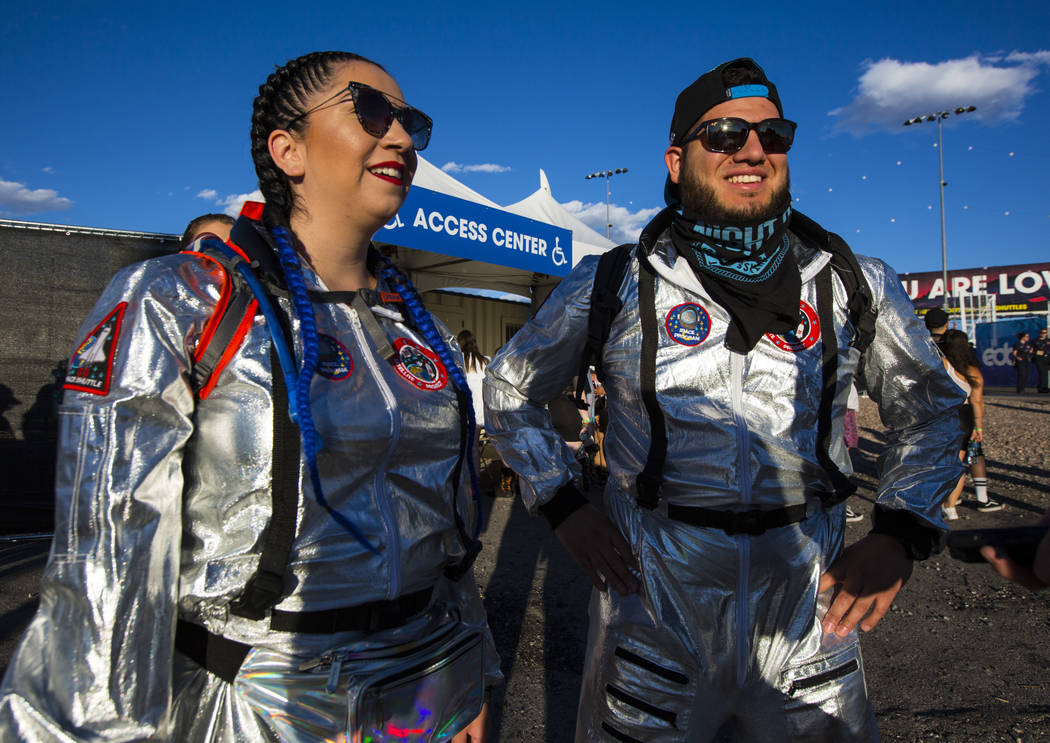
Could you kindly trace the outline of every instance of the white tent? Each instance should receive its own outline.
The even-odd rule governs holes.
[[[417,155],[418,162],[413,184],[451,196],[496,208],[500,208],[497,204],[463,184],[422,157]]]
[[[492,248],[493,263],[438,253],[397,244],[398,238],[391,232],[386,240],[382,229],[375,240],[385,242],[400,267],[408,272],[413,282],[420,291],[454,287],[472,288],[511,293],[535,300],[544,297],[560,281],[560,277],[499,264],[500,250]],[[420,156],[413,185],[448,196],[497,210],[547,223],[563,229],[574,229],[538,216],[500,207],[494,202],[471,189]],[[401,221],[411,220],[406,214]],[[573,261],[576,252],[574,238]],[[566,212],[565,217],[573,218]]]
[[[572,265],[574,266],[586,255],[603,253],[617,245],[591,228],[565,209],[553,196],[545,172],[540,169],[540,188],[525,199],[505,207],[507,211],[568,229],[573,233],[573,248]]]

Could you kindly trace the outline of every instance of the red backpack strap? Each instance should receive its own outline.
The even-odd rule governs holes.
[[[214,388],[220,374],[239,349],[252,324],[258,305],[250,290],[240,281],[229,265],[229,258],[215,245],[210,245],[218,239],[205,238],[196,245],[198,249],[184,252],[215,264],[222,273],[223,277],[219,300],[204,327],[193,353],[193,365],[190,376],[193,387],[200,399],[206,398]]]

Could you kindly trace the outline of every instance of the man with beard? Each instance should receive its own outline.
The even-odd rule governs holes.
[[[602,511],[588,504],[572,483],[572,460],[541,407],[575,374],[588,338],[591,304],[605,306],[595,281],[597,260],[585,259],[488,367],[485,392],[489,430],[509,465],[520,474],[525,505],[548,518],[558,538],[595,585],[576,740],[662,741],[707,740],[731,729],[735,740],[877,740],[874,717],[866,694],[856,629],[871,630],[885,614],[913,565],[939,548],[945,528],[937,508],[959,477],[957,407],[963,401],[893,271],[879,260],[853,256],[843,241],[791,209],[787,156],[796,125],[784,119],[776,88],[752,60],[739,58],[701,76],[677,97],[666,158],[668,207],[646,227],[615,290],[619,307],[599,355],[611,412],[605,448],[610,471]],[[876,403],[889,430],[870,534],[843,550],[849,459],[843,443],[843,417],[854,375]]]

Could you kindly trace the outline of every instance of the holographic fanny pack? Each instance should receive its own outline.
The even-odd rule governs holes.
[[[365,642],[334,649],[305,662],[294,662],[288,654],[255,648],[242,666],[233,691],[272,729],[280,740],[292,743],[339,740],[351,743],[379,743],[385,741],[424,743],[448,741],[480,714],[484,701],[485,640],[481,630],[461,622],[455,609],[420,633],[428,620],[420,619],[416,627],[407,626],[394,631],[388,642],[378,646]]]
[[[471,628],[460,628],[418,650],[387,669],[367,677],[353,679],[347,692],[348,708],[347,736],[350,743],[378,743],[382,741],[418,741],[426,743],[449,740],[480,714],[484,701],[483,671],[484,667],[484,639],[481,631]]]

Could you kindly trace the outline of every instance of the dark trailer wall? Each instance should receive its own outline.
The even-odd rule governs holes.
[[[57,424],[56,407],[66,363],[77,341],[81,324],[113,274],[125,265],[178,250],[178,235],[96,229],[0,219],[0,261],[5,273],[0,289],[0,493],[0,533],[46,532],[53,528],[53,480]]]

